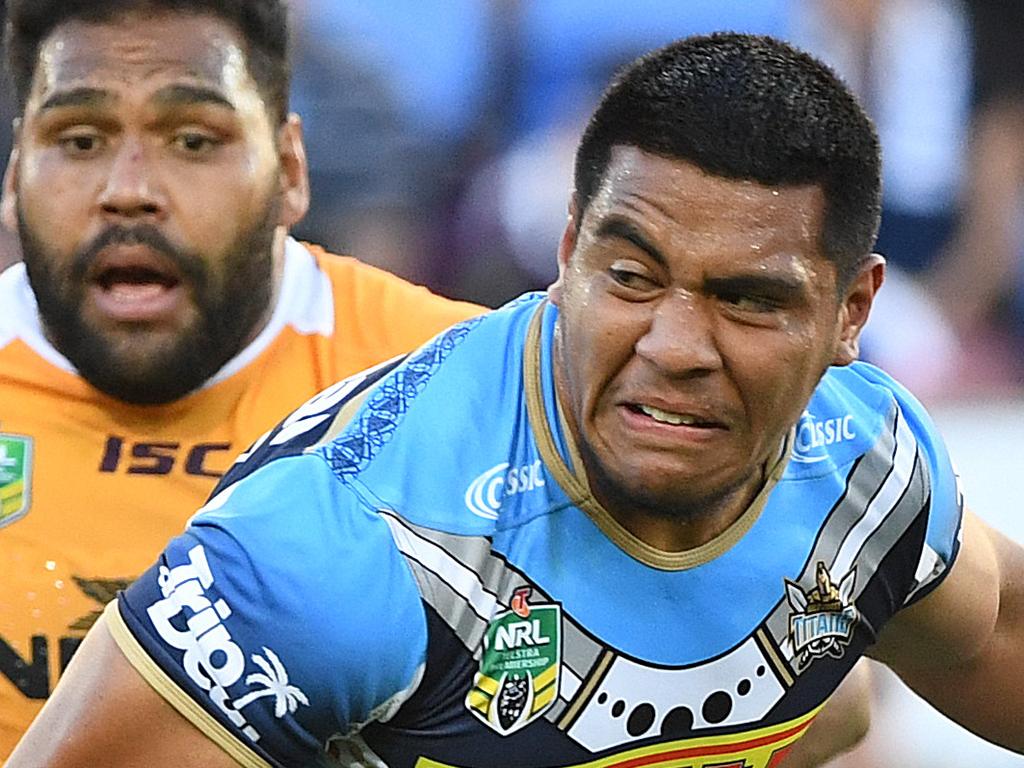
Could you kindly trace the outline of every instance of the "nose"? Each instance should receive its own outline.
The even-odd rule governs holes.
[[[127,137],[116,148],[99,200],[100,208],[108,216],[134,219],[148,217],[158,218],[165,212],[165,201],[159,187],[156,171],[147,155],[146,148],[138,139]]]
[[[716,336],[714,319],[700,297],[683,292],[673,292],[662,299],[653,310],[649,326],[644,334],[638,339],[635,348],[639,356],[665,374],[674,377],[690,377],[704,375],[721,368],[723,363]]]

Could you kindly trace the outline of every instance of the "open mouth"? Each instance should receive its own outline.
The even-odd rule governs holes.
[[[638,415],[644,416],[658,423],[674,426],[680,426],[713,429],[722,429],[726,426],[720,422],[701,415],[666,410],[649,405],[636,403],[629,403],[625,406],[632,412]]]
[[[176,287],[181,283],[182,277],[177,265],[165,255],[144,245],[128,244],[113,244],[101,250],[91,267],[87,278],[104,290],[112,290],[119,286],[155,286],[168,289]]]
[[[135,266],[120,266],[107,268],[97,274],[93,281],[101,288],[106,291],[115,290],[119,287],[124,286],[129,288],[150,286],[156,288],[170,289],[180,284],[180,278],[176,275],[141,265]]]
[[[87,277],[96,308],[107,318],[116,322],[145,323],[168,320],[181,310],[186,296],[183,275],[172,261],[160,253],[144,246],[132,245],[113,245],[104,249],[94,261]]]

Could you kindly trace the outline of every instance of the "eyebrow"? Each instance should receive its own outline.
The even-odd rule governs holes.
[[[627,241],[646,253],[661,266],[667,267],[667,260],[658,248],[652,243],[635,223],[619,215],[611,215],[601,221],[596,233],[598,237],[617,238]]]
[[[742,275],[714,277],[705,279],[705,287],[713,293],[748,294],[775,296],[779,297],[796,296],[802,294],[806,287],[805,281],[796,276],[785,274],[759,274],[753,275]]]
[[[154,100],[158,105],[165,107],[176,107],[201,104],[208,104],[225,108],[233,112],[237,110],[235,105],[216,89],[202,86],[179,84],[163,87],[156,94]]]
[[[58,91],[50,95],[40,106],[40,112],[63,108],[88,106],[93,107],[104,105],[113,101],[117,98],[107,90],[90,87],[79,87],[70,90]]]
[[[160,107],[177,107],[200,104],[213,104],[236,112],[235,106],[223,94],[212,88],[190,85],[176,84],[160,89],[153,99]],[[53,93],[41,105],[40,112],[63,108],[82,107],[99,107],[108,105],[117,100],[117,96],[109,91],[92,87],[84,86]]]

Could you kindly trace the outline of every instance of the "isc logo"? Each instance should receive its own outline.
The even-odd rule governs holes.
[[[133,442],[121,437],[112,435],[106,439],[98,471],[105,473],[124,472],[130,474],[155,475],[169,475],[180,463],[185,474],[213,478],[220,478],[224,470],[210,466],[215,463],[226,467],[228,463],[227,457],[221,456],[217,462],[217,455],[231,451],[231,443],[201,443],[187,446],[177,442]]]

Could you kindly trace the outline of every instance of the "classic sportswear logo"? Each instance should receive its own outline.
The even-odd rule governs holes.
[[[853,414],[833,418],[819,419],[806,410],[798,421],[792,456],[793,460],[802,463],[816,463],[827,459],[826,447],[854,439],[856,435],[853,429]]]
[[[495,520],[503,498],[528,492],[545,486],[541,461],[537,460],[530,464],[514,467],[507,462],[496,465],[476,478],[466,490],[465,501],[467,508],[474,514],[484,519]]]
[[[185,672],[210,698],[225,715],[254,742],[260,739],[260,733],[249,724],[240,710],[259,699],[274,696],[274,715],[280,718],[309,703],[303,691],[290,683],[286,669],[276,654],[269,648],[263,647],[263,655],[253,654],[251,660],[261,671],[246,676],[245,684],[260,686],[231,701],[227,690],[241,679],[245,671],[245,655],[223,623],[233,612],[224,599],[211,601],[206,592],[214,583],[203,545],[197,545],[188,552],[189,562],[173,568],[161,565],[157,579],[163,597],[146,610],[157,634],[170,646],[184,652],[182,663]]]

